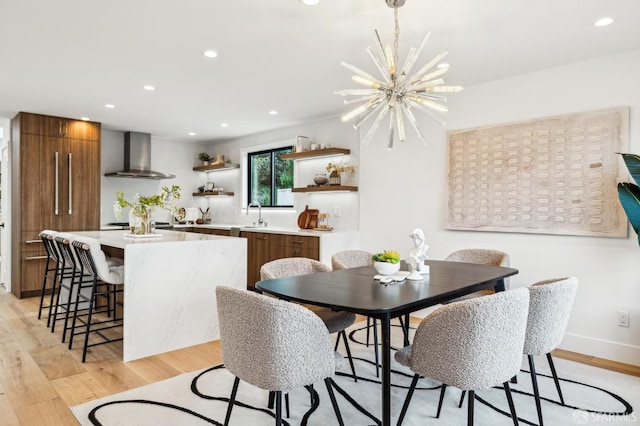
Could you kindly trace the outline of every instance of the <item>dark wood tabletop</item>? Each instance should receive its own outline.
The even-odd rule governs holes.
[[[287,300],[311,303],[340,310],[344,310],[375,317],[380,315],[389,314],[394,317],[428,307],[480,290],[497,286],[499,291],[503,289],[502,279],[519,273],[516,269],[510,268],[447,261],[427,260],[431,272],[420,281],[406,281],[390,284],[381,284],[373,278],[377,271],[371,266],[261,281],[255,285],[260,290]]]

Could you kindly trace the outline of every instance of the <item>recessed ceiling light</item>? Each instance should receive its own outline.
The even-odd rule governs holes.
[[[311,6],[313,5],[317,5],[319,2],[319,0],[300,0],[301,3],[305,5]]]
[[[227,127],[230,125],[227,123],[221,123],[221,127]]]
[[[203,52],[203,55],[208,58],[214,58],[218,56],[217,52],[216,52],[212,50],[207,50]]]
[[[597,27],[602,27],[610,25],[613,21],[613,18],[609,17],[603,17],[599,19],[593,24]]]
[[[197,134],[194,132],[189,132],[188,135],[190,136],[194,136]]]
[[[278,111],[273,110],[269,111],[269,114],[272,115],[276,115],[279,113],[277,112]]]
[[[115,105],[113,104],[105,104],[105,107],[110,109],[114,109],[115,107]]]
[[[155,87],[151,85],[145,85],[144,84],[143,89],[149,91],[154,91],[155,89]]]
[[[81,117],[80,119],[83,121],[90,121],[90,118],[88,117]]]

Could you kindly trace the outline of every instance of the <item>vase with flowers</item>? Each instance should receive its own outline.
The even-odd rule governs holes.
[[[384,250],[383,252],[375,253],[372,257],[373,266],[379,274],[384,275],[392,275],[399,271],[400,267],[400,254],[396,251]]]
[[[331,161],[327,164],[326,168],[327,172],[330,172],[329,179],[329,185],[346,185],[350,179],[351,174],[355,171],[355,166],[351,165],[348,160],[341,159],[340,161],[336,162]]]
[[[126,200],[122,191],[116,191],[116,200],[113,206],[115,218],[122,220],[122,208],[131,208],[129,215],[129,220],[132,233],[139,234],[151,234],[151,228],[150,224],[154,208],[157,207],[166,210],[173,216],[178,215],[178,207],[176,202],[180,197],[180,187],[174,184],[171,188],[167,187],[162,187],[162,191],[158,194],[147,196],[142,196],[136,193],[133,201]]]

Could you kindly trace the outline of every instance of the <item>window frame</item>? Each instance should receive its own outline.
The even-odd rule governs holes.
[[[253,174],[252,159],[255,156],[270,154],[271,172],[270,182],[271,190],[271,201],[273,204],[273,199],[276,193],[275,177],[276,169],[275,165],[276,159],[276,154],[284,150],[289,150],[293,153],[293,145],[278,145],[277,147],[262,149],[255,151],[246,151],[247,168],[246,179],[247,179],[246,204],[244,205],[249,205],[253,200],[253,193],[252,178]],[[261,207],[272,209],[291,209],[295,207],[293,203],[290,205],[261,205]],[[283,161],[290,161],[292,165],[292,179],[291,188],[293,188],[294,169],[293,168],[293,159]]]

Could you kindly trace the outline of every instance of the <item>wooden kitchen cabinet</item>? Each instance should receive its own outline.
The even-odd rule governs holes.
[[[275,258],[304,257],[316,260],[320,260],[319,242],[319,238],[317,237],[293,235],[289,234],[277,234],[275,254]]]
[[[277,234],[258,232],[248,232],[242,231],[239,236],[247,239],[247,289],[255,291],[255,283],[260,281],[260,269],[263,264],[269,262],[278,258],[275,252],[275,242],[278,236]]]
[[[45,255],[43,245],[32,242],[39,239],[38,234],[45,229],[57,231],[78,231],[99,229],[100,213],[100,123],[89,122],[20,112],[11,122],[11,143],[14,168],[12,194],[12,292],[18,297],[27,297],[40,294],[44,262],[41,257]]]

